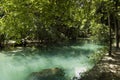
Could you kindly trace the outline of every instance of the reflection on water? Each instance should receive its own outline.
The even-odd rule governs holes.
[[[55,48],[51,46],[52,47],[44,49],[26,48],[27,49],[20,48],[13,51],[1,51],[0,54],[0,80],[25,80],[28,75],[32,72],[36,72],[41,70],[44,69],[48,68],[59,67],[64,69],[67,77],[70,78],[74,76],[74,75],[79,76],[79,73],[85,71],[93,66],[93,64],[91,64],[87,56],[97,50],[100,46],[93,44],[83,44],[85,45],[77,44],[71,44],[73,45],[68,45],[60,47],[55,47]]]

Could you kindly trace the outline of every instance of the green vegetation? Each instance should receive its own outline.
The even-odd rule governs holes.
[[[89,57],[91,63],[97,64],[103,57],[104,55],[105,57],[105,53],[106,54],[108,50],[107,47],[103,47],[105,48],[101,48],[96,52],[94,54],[90,54]]]
[[[90,38],[95,41],[97,42],[104,43],[110,43],[110,47],[112,43],[112,38],[114,38],[115,36],[117,48],[119,47],[119,34],[120,11],[120,1],[118,0],[1,0],[0,3],[0,47],[4,46],[4,44],[8,43],[9,39],[10,40],[16,41],[17,45],[21,43],[21,39],[23,39],[31,41],[35,41],[40,43],[44,43],[44,45],[54,43],[58,43],[65,42],[70,40],[74,40],[74,41],[80,38]]]
[[[11,46],[13,47],[20,46],[25,46],[21,47],[25,50],[18,50],[18,52],[14,51],[8,54],[4,54],[7,55],[11,54],[13,56],[4,56],[1,51],[0,56],[1,54],[1,61],[2,61],[0,69],[1,69],[1,75],[4,77],[0,77],[6,80],[24,80],[24,79],[27,74],[25,73],[30,73],[35,70],[38,71],[38,69],[48,68],[49,67],[53,67],[57,65],[62,67],[62,66],[66,69],[70,68],[69,69],[70,76],[71,75],[70,71],[74,70],[79,76],[80,72],[79,65],[85,66],[86,67],[90,67],[85,65],[88,65],[82,63],[88,63],[85,61],[91,60],[92,63],[97,63],[103,57],[106,52],[103,50],[96,50],[100,52],[95,52],[95,54],[92,54],[87,57],[86,55],[93,52],[94,51],[91,51],[98,47],[96,46],[89,45],[89,41],[88,39],[99,44],[104,44],[108,46],[109,46],[109,55],[111,55],[112,49],[113,40],[115,41],[116,47],[117,48],[119,48],[120,38],[120,0],[0,0],[0,49]],[[74,41],[78,42],[81,40],[88,40],[85,46],[81,44],[78,45],[74,44]],[[25,52],[26,49],[24,47],[29,46],[33,45],[31,46],[33,46],[30,51],[26,52]],[[58,47],[50,46],[53,45],[64,44],[64,42],[66,46]],[[35,46],[39,46],[41,50],[36,50]],[[34,53],[38,53],[42,55],[37,55],[33,56]],[[17,74],[17,77],[13,75],[19,72],[20,74]],[[22,53],[22,57],[17,54]],[[71,44],[67,44],[67,42],[72,42]],[[32,54],[30,56],[30,58],[28,54]],[[11,77],[12,75],[13,79]],[[36,52],[33,51],[35,50]]]

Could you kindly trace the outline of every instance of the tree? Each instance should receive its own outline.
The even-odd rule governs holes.
[[[15,40],[19,43],[22,38],[26,38],[26,37],[32,40],[37,40],[40,42],[47,42],[51,43],[52,42],[56,42],[68,40],[77,40],[78,37],[79,39],[79,35],[81,36],[88,37],[91,35],[97,38],[94,39],[101,41],[102,42],[109,40],[108,39],[108,22],[107,24],[108,18],[108,14],[107,10],[109,10],[110,16],[110,21],[116,15],[115,22],[116,27],[117,29],[117,22],[118,22],[120,18],[118,20],[118,12],[116,12],[115,11],[116,8],[119,12],[119,6],[116,7],[114,6],[119,4],[112,4],[116,2],[109,0],[66,0],[40,0],[25,0],[21,2],[18,0],[1,0],[0,5],[0,24],[1,28],[0,31],[7,36],[4,37],[8,40],[10,39]],[[113,32],[114,30],[114,26],[113,25],[114,23],[110,23],[112,30]],[[118,38],[118,35],[116,35],[116,38]],[[115,15],[110,15],[114,13]],[[117,39],[117,44],[119,40]],[[118,33],[118,31],[115,32]]]

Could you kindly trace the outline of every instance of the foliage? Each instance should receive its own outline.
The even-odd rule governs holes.
[[[92,33],[91,39],[98,43],[104,44],[109,42],[109,27],[103,24],[97,24],[93,22],[91,24],[93,25],[90,26],[91,30],[91,35]],[[95,26],[95,27],[94,28],[94,26]]]
[[[108,49],[109,48],[106,47],[102,48],[96,52],[94,53],[89,55],[89,58],[92,63],[98,63],[102,58],[108,51]]]
[[[69,30],[69,26],[72,26],[71,21],[71,17],[73,10],[72,12],[72,8],[74,8],[74,1],[69,0],[67,1],[62,0],[60,1],[54,0],[38,1],[34,0],[28,1],[30,0],[25,0],[21,2],[19,2],[19,0],[14,1],[12,0],[8,0],[10,1],[4,0],[6,1],[2,1],[1,4],[2,7],[5,12],[4,18],[3,16],[1,19],[1,25],[3,28],[2,32],[4,32],[7,36],[8,39],[19,39],[24,38],[28,36],[31,38],[37,38],[45,41],[46,37],[50,37],[52,38],[54,34],[55,39],[56,38],[59,38],[63,33],[65,36],[65,32],[63,32],[60,30],[58,30],[60,26],[63,30],[64,27],[68,27]]]
[[[91,35],[95,37],[91,39],[99,40],[101,42],[107,41],[108,39],[108,25],[106,19],[107,21],[107,12],[114,13],[117,18],[120,19],[119,16],[119,11],[117,11],[116,13],[114,3],[115,5],[115,1],[109,0],[23,0],[1,0],[0,3],[0,34],[4,34],[6,40],[14,40],[18,42],[23,38],[26,38],[32,40],[38,40],[41,42],[56,42],[68,40],[75,40],[79,38],[80,37],[88,37]]]

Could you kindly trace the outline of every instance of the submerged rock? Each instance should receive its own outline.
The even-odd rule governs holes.
[[[29,75],[28,80],[65,80],[64,74],[65,74],[63,69],[57,68],[52,68],[50,69],[45,69],[39,72],[33,72]]]

